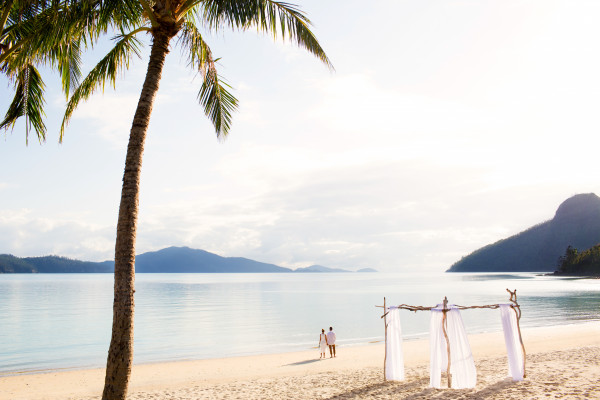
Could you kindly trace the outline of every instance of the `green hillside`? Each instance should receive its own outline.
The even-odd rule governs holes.
[[[5,254],[0,254],[0,273],[26,273],[37,272],[34,266],[22,259],[11,255]]]
[[[114,267],[112,262],[90,262],[71,259],[64,257],[55,256],[33,257],[19,258],[12,255],[4,254],[0,256],[0,273],[99,273],[114,272]]]
[[[534,226],[516,235],[486,246],[473,252],[452,265],[447,272],[553,272],[556,268],[558,259],[562,256],[567,246],[583,249],[588,249],[600,242],[600,198],[593,193],[576,195],[563,202],[559,207],[553,219]]]

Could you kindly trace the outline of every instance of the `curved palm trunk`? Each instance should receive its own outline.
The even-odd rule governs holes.
[[[126,158],[117,228],[115,254],[113,321],[112,334],[107,361],[105,383],[102,400],[125,400],[133,362],[133,349],[135,254],[136,233],[139,199],[139,187],[144,144],[154,99],[158,90],[165,58],[168,52],[168,45],[171,37],[156,31],[154,37],[146,76],[132,125]]]

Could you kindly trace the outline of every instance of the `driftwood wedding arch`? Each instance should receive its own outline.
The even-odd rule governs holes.
[[[443,312],[442,323],[442,328],[446,343],[448,358],[447,370],[448,387],[452,388],[451,361],[451,352],[450,343],[447,332],[447,320],[446,315],[449,310],[447,297],[445,297],[442,303],[443,307],[441,311]],[[516,289],[513,291],[506,289],[510,294],[510,306],[516,314],[517,327],[518,331],[519,339],[523,353],[523,377],[526,377],[525,368],[525,363],[526,353],[521,334],[520,325],[521,311],[520,306],[517,301]],[[380,317],[384,319],[385,331],[385,345],[384,368],[384,380],[386,380],[387,343],[387,331],[388,325],[386,317],[389,312],[385,296],[383,306],[375,306],[380,308],[384,308],[384,314]],[[415,306],[405,304],[401,304],[395,308],[416,312],[421,311],[430,311],[438,306],[431,307]],[[474,309],[496,309],[500,308],[500,304],[490,304],[492,305],[470,306],[453,305],[459,310]]]

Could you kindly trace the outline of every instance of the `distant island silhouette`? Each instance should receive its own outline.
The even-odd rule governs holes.
[[[144,253],[136,256],[136,273],[283,273],[306,272],[354,272],[349,270],[319,266],[315,265],[304,268],[292,269],[239,257],[224,257],[202,250],[185,247],[170,247],[157,251]],[[0,257],[0,273],[114,273],[114,261],[106,261],[100,262],[84,261],[57,256],[31,257],[20,258],[3,253]],[[356,272],[377,272],[375,269],[365,268]]]
[[[446,272],[552,272],[558,269],[562,257],[569,246],[584,251],[600,243],[600,198],[593,193],[575,195],[564,201],[558,208],[553,219],[534,226],[518,234],[481,248],[466,256],[452,265]]]

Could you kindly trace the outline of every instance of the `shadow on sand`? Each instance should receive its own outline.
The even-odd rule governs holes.
[[[428,387],[429,382],[429,378],[421,378],[416,380],[405,383],[397,382],[383,382],[366,386],[348,391],[328,398],[325,400],[356,399],[361,399],[383,395],[406,400],[429,399],[484,399],[497,396],[501,392],[515,383],[509,378],[483,388],[481,390],[473,389],[434,389]]]
[[[309,360],[301,361],[289,364],[285,364],[284,366],[289,366],[304,365],[313,363],[321,361],[320,359],[311,359]]]

